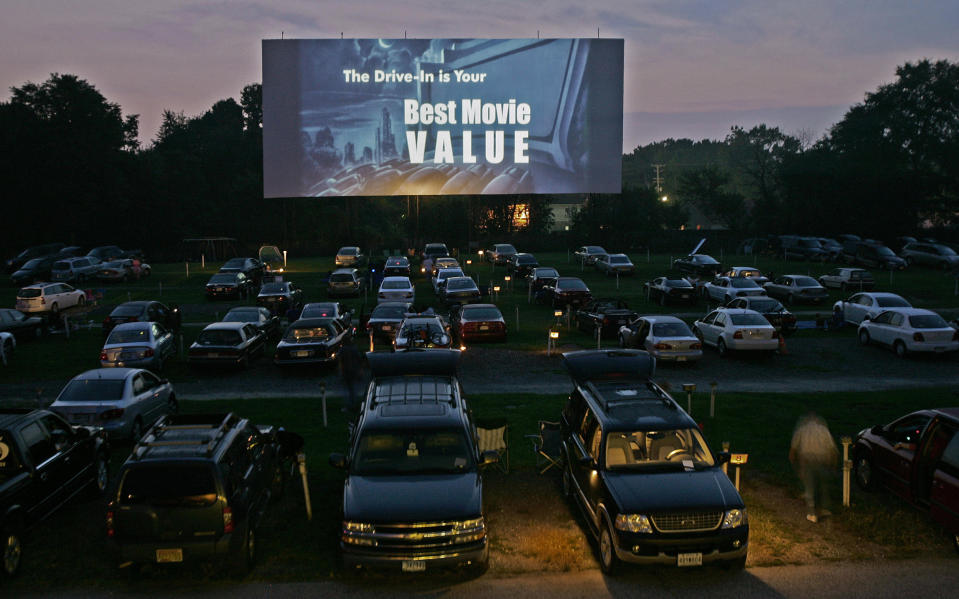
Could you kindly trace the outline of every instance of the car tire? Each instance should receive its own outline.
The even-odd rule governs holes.
[[[50,310],[52,318],[56,319],[58,318],[60,310],[59,309],[58,303],[53,303]]]
[[[255,563],[256,553],[256,536],[255,531],[252,525],[248,523],[242,543],[237,549],[236,562],[235,560],[234,574],[240,578],[245,577],[250,571]]]
[[[898,358],[903,358],[907,357],[908,353],[905,343],[898,339],[893,346],[893,350]]]
[[[14,343],[13,339],[3,339],[3,351],[4,355],[8,358],[13,354],[14,350]]]
[[[865,346],[869,345],[870,341],[870,336],[867,330],[864,329],[859,332],[859,337],[858,335],[860,345]]]
[[[131,439],[135,444],[142,438],[144,433],[143,426],[141,419],[138,416],[135,420],[131,428]]]
[[[614,537],[609,524],[604,522],[600,531],[598,545],[599,555],[599,559],[602,572],[608,576],[614,576],[618,573],[619,567],[619,559],[615,551]]]
[[[872,460],[870,456],[864,454],[856,456],[854,463],[854,477],[857,484],[863,491],[872,491],[875,487],[875,473]]]
[[[573,496],[572,476],[570,472],[568,467],[563,468],[562,481],[562,489],[563,497],[568,500],[572,500]]]
[[[717,342],[717,350],[720,357],[723,358],[728,357],[729,351],[724,340],[720,337]]]
[[[81,306],[81,307],[85,305],[85,295],[80,295],[77,300],[77,306]]]
[[[0,558],[2,558],[2,571],[5,578],[14,578],[19,572],[22,559],[22,539],[19,530],[11,528],[0,530],[0,542],[2,542],[2,553],[0,553]]]
[[[95,461],[95,475],[90,488],[90,493],[91,498],[98,498],[102,497],[106,494],[109,484],[109,458],[104,452],[98,452]]]

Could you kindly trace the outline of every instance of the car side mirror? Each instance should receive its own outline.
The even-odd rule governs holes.
[[[488,450],[481,453],[480,458],[480,466],[486,466],[497,463],[499,460],[499,453],[494,450]]]
[[[592,457],[587,455],[582,457],[577,462],[583,467],[595,469],[597,466],[596,461]]]
[[[331,453],[328,460],[330,465],[334,468],[344,470],[347,468],[348,462],[344,454],[340,453]]]

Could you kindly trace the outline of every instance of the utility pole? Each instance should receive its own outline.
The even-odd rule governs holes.
[[[661,174],[661,170],[666,166],[663,164],[653,164],[652,166],[656,169],[656,174],[654,179],[655,187],[657,194],[658,195],[662,194],[662,188],[663,178]]]

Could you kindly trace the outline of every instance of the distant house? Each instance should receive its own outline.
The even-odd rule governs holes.
[[[552,213],[552,221],[551,232],[569,230],[572,226],[574,212],[582,207],[586,200],[585,196],[579,198],[569,198],[555,199],[550,202],[550,206]]]

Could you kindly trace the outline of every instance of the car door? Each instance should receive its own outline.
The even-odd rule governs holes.
[[[152,332],[156,346],[157,354],[161,356],[164,360],[173,356],[175,352],[174,342],[172,333],[168,331],[161,325],[155,322],[151,324]]]
[[[888,311],[880,314],[869,321],[866,327],[872,340],[885,345],[891,345],[895,335],[895,326],[892,322],[896,316],[900,316],[899,321],[902,321],[901,315]]]
[[[166,406],[169,398],[168,393],[169,387],[163,385],[158,377],[148,371],[143,371],[138,376],[142,377],[143,382],[142,387],[143,391],[142,396],[142,401],[146,414],[143,419],[145,428],[166,412]]]
[[[913,494],[913,470],[917,445],[931,419],[929,414],[914,414],[905,417],[888,426],[874,448],[874,464],[884,483],[892,492],[911,502]]]
[[[30,461],[34,468],[31,487],[32,500],[25,507],[30,521],[35,522],[41,519],[59,505],[65,498],[65,469],[51,437],[37,418],[21,426],[17,432],[23,442]]]
[[[79,437],[72,427],[59,415],[53,413],[43,414],[39,421],[52,441],[55,453],[52,459],[61,487],[61,500],[64,501],[85,487],[89,482],[92,476],[93,454],[89,447],[90,443]]]
[[[935,464],[932,474],[928,498],[932,517],[954,535],[959,533],[959,436],[954,425],[943,427],[949,437],[943,450]]]
[[[716,320],[720,312],[714,311],[701,321],[697,328],[702,336],[703,342],[711,345],[715,345],[719,334],[719,330],[716,325]]]
[[[868,306],[871,302],[871,298],[862,294],[855,294],[843,303],[843,319],[849,322],[856,323],[861,322]]]
[[[265,342],[263,334],[253,325],[248,323],[243,326],[243,331],[244,335],[248,341],[248,352],[251,356],[259,354],[264,350]]]
[[[578,498],[588,516],[594,524],[597,520],[596,501],[596,488],[599,481],[595,473],[599,468],[599,455],[598,448],[602,433],[594,414],[587,407],[582,421],[578,425],[578,429],[571,437],[573,441],[573,462],[569,465],[578,493]]]

